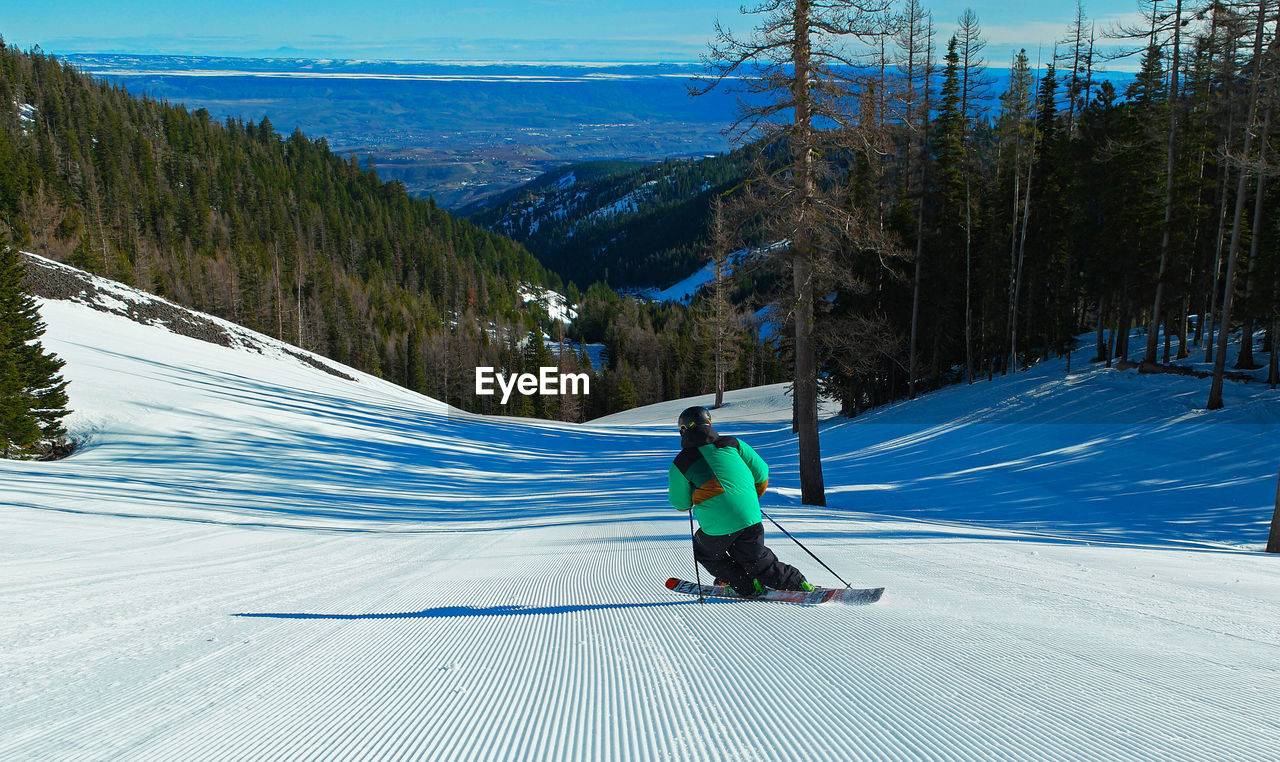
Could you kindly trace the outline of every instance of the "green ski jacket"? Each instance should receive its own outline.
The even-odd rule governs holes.
[[[682,435],[683,448],[669,468],[669,502],[680,511],[692,509],[702,531],[709,535],[728,535],[762,521],[759,499],[768,487],[768,465],[748,444],[734,437],[720,436],[709,426],[699,426]]]

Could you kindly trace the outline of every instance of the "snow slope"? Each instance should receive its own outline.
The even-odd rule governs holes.
[[[715,270],[714,263],[709,262],[687,277],[664,289],[651,288],[635,290],[634,294],[651,301],[686,303],[702,288],[713,281],[715,277]]]
[[[152,759],[293,758],[809,760],[891,759],[1026,760],[1134,759],[1269,760],[1280,743],[1280,564],[1261,553],[1280,459],[1276,392],[1231,383],[1225,411],[1200,413],[1205,381],[1091,369],[1065,377],[1053,362],[1008,380],[951,389],[851,421],[828,420],[822,439],[831,508],[800,508],[786,399],[778,387],[732,393],[716,424],[749,440],[773,466],[767,510],[853,584],[885,584],[886,598],[876,606],[811,608],[744,602],[699,603],[661,588],[667,575],[691,576],[687,519],[665,506],[665,469],[678,443],[669,423],[687,399],[581,426],[469,416],[350,369],[347,381],[285,354],[214,346],[69,302],[42,301],[47,346],[68,360],[73,432],[88,444],[64,462],[0,464],[0,759]],[[820,585],[836,581],[768,524],[771,546]]]

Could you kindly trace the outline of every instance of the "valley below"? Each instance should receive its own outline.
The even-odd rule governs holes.
[[[381,178],[401,181],[412,195],[433,196],[442,207],[455,209],[525,182],[550,169],[588,159],[649,161],[714,154],[730,148],[723,131],[734,119],[736,99],[720,91],[693,99],[686,87],[700,67],[690,64],[544,64],[353,61],[79,54],[66,59],[85,72],[126,87],[132,93],[207,110],[216,119],[270,120],[277,132],[287,134],[298,128],[311,137],[324,137],[335,152],[356,157],[364,165],[371,156]]]

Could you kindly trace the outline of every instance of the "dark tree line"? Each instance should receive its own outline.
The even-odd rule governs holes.
[[[478,224],[508,235],[525,244],[548,268],[564,277],[586,282],[603,281],[618,289],[665,285],[699,268],[708,259],[703,242],[708,237],[711,200],[740,182],[752,159],[749,149],[701,159],[673,159],[651,164],[626,167],[604,176],[594,176],[577,165],[554,173],[562,178],[572,169],[576,182],[551,188],[539,181],[470,218]]]
[[[768,0],[755,8],[761,23],[749,40],[720,31],[708,57],[708,87],[728,83],[756,98],[742,113],[748,137],[771,142],[790,157],[764,167],[740,194],[775,239],[791,244],[780,257],[794,273],[793,284],[776,295],[790,326],[784,351],[793,354],[802,465],[812,409],[811,380],[842,401],[846,415],[949,383],[1012,373],[1052,356],[1070,356],[1082,334],[1092,333],[1094,363],[1133,362],[1154,373],[1197,351],[1216,366],[1207,408],[1221,407],[1225,364],[1256,369],[1255,338],[1269,356],[1271,384],[1280,382],[1275,345],[1280,296],[1280,196],[1274,182],[1275,108],[1280,87],[1276,0],[1144,3],[1146,22],[1137,28],[1096,28],[1080,8],[1054,54],[1033,63],[1024,50],[1013,59],[1005,92],[992,92],[979,18],[966,10],[949,40],[936,41],[931,13],[916,0],[892,8],[867,0]],[[1103,46],[1136,59],[1139,72],[1122,91],[1101,75]],[[820,472],[805,502],[821,500]],[[1227,357],[1229,336],[1242,339],[1233,359]]]
[[[1023,51],[1012,63],[1009,86],[993,110],[971,90],[985,81],[977,19],[967,13],[937,66],[931,108],[920,110],[919,67],[928,67],[928,50],[901,52],[898,76],[885,78],[893,92],[883,100],[902,104],[879,119],[894,167],[886,172],[863,166],[883,159],[855,157],[851,175],[876,178],[860,185],[852,203],[892,211],[881,218],[916,255],[916,261],[867,292],[836,301],[836,310],[883,315],[890,334],[907,336],[916,322],[918,338],[892,363],[867,373],[843,374],[835,366],[829,380],[848,401],[849,411],[952,381],[1007,373],[1073,349],[1078,335],[1093,330],[1096,362],[1134,361],[1153,371],[1198,349],[1218,368],[1207,407],[1219,407],[1228,336],[1244,336],[1233,364],[1241,369],[1255,368],[1255,335],[1260,335],[1271,360],[1271,384],[1278,382],[1273,344],[1278,303],[1277,190],[1267,183],[1276,142],[1272,112],[1277,97],[1276,3],[1262,0],[1249,4],[1158,3],[1136,51],[1141,69],[1123,92],[1095,74],[1099,61],[1082,12],[1067,33],[1066,50],[1037,70]],[[1134,328],[1145,329],[1145,347],[1129,345]],[[910,16],[891,20],[886,32],[911,26]]]

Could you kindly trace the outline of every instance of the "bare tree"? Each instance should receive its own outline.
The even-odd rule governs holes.
[[[731,285],[730,278],[733,261],[734,246],[729,223],[725,218],[724,204],[720,196],[713,197],[709,247],[714,274],[710,292],[710,308],[706,326],[713,347],[715,398],[714,408],[722,408],[727,369],[738,360],[740,347],[736,340],[742,331],[743,318],[742,311],[731,301]]]
[[[1070,61],[1071,75],[1066,79],[1068,110],[1068,128],[1069,134],[1075,135],[1077,123],[1077,112],[1082,111],[1087,104],[1091,85],[1093,62],[1093,27],[1089,24],[1082,0],[1077,0],[1075,17],[1064,40],[1059,41],[1066,51],[1059,59],[1065,64]]]
[[[278,241],[273,240],[272,246],[273,264],[273,284],[275,308],[277,321],[277,331],[276,338],[283,341],[283,326],[282,303],[280,280],[279,245]]]
[[[884,0],[767,0],[743,11],[762,17],[750,39],[737,38],[717,22],[715,39],[703,60],[708,74],[692,91],[701,95],[727,81],[755,99],[740,104],[741,117],[731,129],[741,139],[750,136],[790,153],[783,170],[758,177],[744,192],[744,199],[763,214],[766,234],[790,244],[785,253],[792,274],[792,313],[794,328],[794,397],[802,503],[825,506],[817,414],[817,364],[812,340],[816,281],[827,271],[830,254],[864,223],[851,214],[839,193],[842,184],[830,182],[827,124],[852,127],[844,104],[853,90],[864,86],[860,57],[846,44],[853,39],[869,39],[880,31],[877,16],[889,6]]]
[[[971,137],[973,122],[983,109],[981,105],[990,81],[985,72],[985,60],[980,56],[987,43],[982,39],[980,26],[976,13],[967,7],[959,18],[956,36],[961,76],[960,91],[960,118],[963,131],[962,149],[965,198],[965,342],[966,351],[965,378],[967,383],[973,383],[972,320],[972,183]]]
[[[1266,551],[1269,553],[1280,553],[1280,480],[1278,480],[1275,507],[1273,514]]]
[[[1172,53],[1168,97],[1169,123],[1166,147],[1166,177],[1165,200],[1159,267],[1144,362],[1151,364],[1156,362],[1157,344],[1161,325],[1164,289],[1168,268],[1174,201],[1174,179],[1177,143],[1180,53],[1183,7],[1183,0],[1176,0],[1172,24]]]
[[[1214,410],[1223,407],[1222,393],[1225,368],[1227,342],[1229,337],[1242,225],[1254,135],[1258,130],[1258,110],[1263,73],[1263,61],[1266,56],[1264,41],[1267,20],[1268,0],[1258,0],[1252,60],[1253,68],[1251,80],[1248,113],[1240,159],[1241,164],[1237,184],[1231,240],[1228,250],[1224,298],[1213,375],[1207,409]]]
[[[934,33],[931,13],[924,8],[920,0],[907,0],[897,36],[899,70],[903,79],[902,122],[915,134],[919,167],[916,173],[910,171],[910,151],[906,160],[908,177],[918,177],[915,261],[908,366],[908,396],[913,399],[916,395],[918,334],[923,256],[925,204],[929,161],[928,156],[929,108],[931,84],[934,67]]]
[[[1001,98],[1001,111],[997,126],[1002,146],[1012,144],[1013,149],[1009,154],[1012,195],[1010,234],[1010,259],[1008,293],[1008,324],[1011,345],[1009,371],[1016,371],[1016,317],[1020,281],[1019,235],[1023,190],[1022,164],[1025,156],[1029,178],[1031,163],[1034,159],[1034,117],[1036,105],[1035,92],[1036,79],[1030,67],[1025,50],[1020,50],[1012,62],[1009,88]]]
[[[1230,163],[1222,160],[1219,181],[1220,193],[1212,274],[1208,279],[1210,288],[1208,311],[1202,323],[1207,323],[1207,330],[1203,331],[1205,353],[1204,362],[1213,362],[1218,311],[1218,297],[1222,272],[1222,259],[1225,242],[1229,195]],[[1210,58],[1206,68],[1213,69],[1213,54],[1222,48],[1218,63],[1222,70],[1219,75],[1222,79],[1235,78],[1231,68],[1235,58],[1240,35],[1231,30],[1238,23],[1234,14],[1228,13],[1225,7],[1215,3],[1211,8],[1208,44],[1208,54]],[[1227,97],[1227,122],[1219,151],[1222,156],[1228,155],[1232,135],[1235,131],[1235,99]],[[1212,77],[1206,77],[1204,98],[1207,102],[1212,89]],[[1218,42],[1220,30],[1222,41]]]
[[[1255,328],[1254,318],[1252,313],[1260,244],[1262,237],[1261,232],[1264,228],[1264,205],[1266,181],[1268,174],[1268,160],[1267,153],[1271,127],[1272,107],[1269,103],[1266,108],[1259,137],[1259,147],[1256,165],[1257,181],[1254,195],[1255,203],[1252,223],[1250,227],[1251,235],[1245,291],[1245,302],[1246,314],[1243,322],[1241,344],[1235,368],[1251,370],[1256,368],[1253,353],[1253,336]]]
[[[1171,253],[1174,201],[1174,177],[1177,154],[1179,79],[1181,68],[1181,45],[1183,29],[1190,20],[1184,13],[1184,0],[1174,0],[1174,10],[1162,12],[1159,0],[1151,0],[1149,9],[1141,2],[1144,24],[1113,24],[1105,34],[1114,39],[1144,40],[1141,45],[1119,48],[1108,56],[1112,59],[1128,57],[1145,51],[1150,55],[1159,55],[1163,48],[1162,38],[1168,38],[1171,51],[1171,61],[1166,99],[1169,111],[1168,127],[1165,136],[1166,156],[1164,219],[1162,225],[1159,265],[1143,363],[1157,363],[1158,342],[1163,319],[1162,314]],[[1218,4],[1214,2],[1215,13]]]
[[[1019,225],[1016,221],[1018,214],[1017,205],[1018,201],[1015,197],[1015,220],[1016,264],[1012,272],[1010,307],[1010,343],[1009,372],[1017,372],[1019,365],[1017,351],[1017,318],[1019,306],[1029,218],[1031,206],[1033,173],[1038,143],[1039,131],[1033,122],[1029,136],[1030,144],[1026,169],[1025,188],[1022,203],[1020,227],[1020,235],[1018,231]],[[1033,82],[1034,95],[1032,99],[1030,112],[1033,116],[1040,110],[1039,79],[1039,55],[1037,61],[1037,74]],[[1054,68],[1051,62],[1048,69]]]

